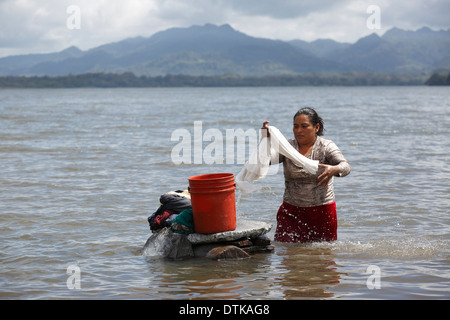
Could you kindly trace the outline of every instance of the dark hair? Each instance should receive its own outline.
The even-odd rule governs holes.
[[[293,119],[295,122],[295,118],[300,115],[303,114],[308,116],[314,127],[318,124],[320,124],[319,130],[318,130],[317,134],[318,136],[322,136],[324,131],[324,124],[323,120],[317,113],[314,109],[309,107],[306,107],[301,109],[294,115]]]

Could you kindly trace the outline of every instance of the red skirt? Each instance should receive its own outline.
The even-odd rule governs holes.
[[[302,242],[325,241],[333,241],[337,240],[337,223],[336,206],[335,202],[321,206],[311,207],[298,207],[291,205],[284,201],[277,212],[277,226],[274,240],[280,242]]]

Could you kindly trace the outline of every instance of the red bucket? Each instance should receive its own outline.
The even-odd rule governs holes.
[[[215,173],[195,176],[188,178],[189,182],[189,190],[191,199],[195,232],[204,234],[224,232],[235,230],[236,226],[236,216],[235,193],[236,186],[233,174],[225,173]]]

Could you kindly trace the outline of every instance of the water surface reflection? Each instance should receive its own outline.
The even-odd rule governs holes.
[[[170,261],[158,258],[148,258],[151,275],[149,286],[154,292],[150,293],[152,298],[163,299],[281,299],[332,298],[335,294],[329,289],[340,283],[341,273],[337,271],[334,254],[331,248],[319,246],[312,244],[287,244],[275,243],[276,249],[273,254],[258,254],[247,260],[233,260],[213,261],[203,258],[195,258],[182,261]]]

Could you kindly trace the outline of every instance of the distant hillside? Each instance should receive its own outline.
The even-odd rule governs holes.
[[[118,73],[131,72],[138,76],[163,76],[169,74],[177,74],[214,76],[228,74],[249,76],[316,74],[339,74],[348,72],[369,73],[428,74],[437,69],[450,67],[450,31],[435,31],[425,28],[415,31],[406,31],[394,28],[388,31],[381,37],[374,34],[361,39],[354,44],[340,43],[326,39],[309,42],[298,40],[287,42],[252,37],[235,30],[229,25],[218,26],[208,24],[186,28],[174,28],[159,32],[148,38],[138,37],[104,45],[85,51],[72,47],[60,52],[47,54],[33,54],[0,58],[0,76],[53,76],[74,75],[88,73]]]
[[[389,29],[381,38],[375,33],[360,39],[355,44],[341,43],[326,39],[309,42],[298,40],[291,41],[290,43],[295,46],[314,56],[337,62],[346,65],[351,66],[356,69],[374,73],[407,73],[411,74],[430,73],[435,70],[440,69],[450,69],[450,30],[434,31],[425,27],[416,31],[407,31],[396,28]]]
[[[450,72],[446,75],[444,75],[437,73],[432,74],[426,81],[425,83],[426,85],[435,86],[450,86]]]
[[[398,73],[429,73],[436,69],[448,67],[444,63],[445,59],[450,59],[450,30],[446,31],[433,31],[428,28],[423,28],[417,31],[406,31],[395,28],[393,28],[380,37],[375,34],[369,36],[361,39],[351,46],[345,49],[331,53],[325,56],[341,63],[351,63],[355,66],[366,66],[371,72]]]

